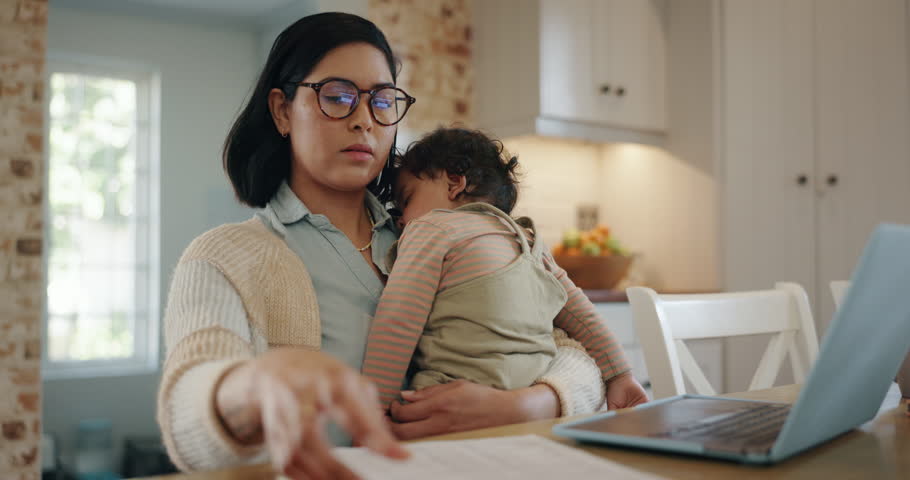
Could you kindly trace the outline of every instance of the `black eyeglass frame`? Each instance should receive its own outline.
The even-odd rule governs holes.
[[[352,115],[356,110],[359,105],[362,94],[370,94],[370,100],[368,103],[368,109],[372,118],[380,125],[385,126],[392,126],[397,124],[405,117],[411,106],[415,103],[417,99],[398,87],[388,85],[370,89],[360,89],[350,80],[338,78],[331,78],[318,83],[302,82],[297,82],[296,85],[311,88],[317,93],[317,103],[322,113],[326,116],[333,119],[343,119]],[[358,93],[351,108],[349,113],[340,117],[333,116],[328,114],[323,107],[321,101],[320,91],[323,86],[332,82],[339,82],[346,83],[352,86]],[[404,110],[398,120],[392,123],[384,123],[378,119],[373,109],[373,101],[377,91],[391,89],[403,94],[406,101],[406,105]]]

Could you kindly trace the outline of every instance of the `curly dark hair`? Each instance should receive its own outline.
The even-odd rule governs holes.
[[[466,187],[462,195],[473,200],[486,202],[509,214],[515,206],[518,196],[518,160],[516,156],[510,156],[505,150],[501,141],[493,139],[480,131],[462,128],[439,128],[423,137],[409,146],[404,154],[397,158],[395,165],[397,171],[406,170],[418,178],[436,178],[441,174],[465,175]]]

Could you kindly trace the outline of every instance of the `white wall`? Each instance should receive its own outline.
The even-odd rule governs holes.
[[[602,189],[601,214],[617,237],[634,252],[640,252],[639,269],[648,285],[659,290],[711,290],[717,288],[717,269],[718,253],[716,240],[715,189],[712,177],[683,160],[659,148],[629,144],[605,145],[603,151],[600,184]]]
[[[518,156],[522,176],[519,188],[519,199],[513,213],[517,216],[528,216],[533,218],[542,238],[551,246],[561,241],[563,231],[576,226],[576,207],[581,204],[600,204],[600,144],[539,137],[518,137],[504,140],[504,145],[509,154]],[[608,224],[612,221],[601,213],[601,218]]]
[[[632,251],[641,254],[636,269],[640,278],[650,286],[666,290],[709,290],[717,288],[717,266],[718,255],[716,238],[715,189],[713,177],[696,166],[662,149],[632,144],[601,144],[537,137],[507,138],[504,143],[509,153],[518,155],[524,175],[515,214],[532,216],[545,241],[551,246],[559,242],[563,231],[576,225],[576,207],[583,204],[598,204],[601,223],[608,225],[617,239]],[[696,161],[706,161],[699,156]]]
[[[170,275],[182,251],[195,236],[217,224],[249,218],[250,212],[236,204],[228,181],[221,168],[220,150],[228,129],[253,83],[259,64],[256,35],[248,31],[220,29],[213,26],[201,26],[65,9],[51,5],[48,24],[48,53],[58,55],[68,53],[112,58],[150,65],[161,74],[161,104],[160,301],[163,312]],[[72,435],[77,420],[88,417],[104,417],[113,419],[116,447],[121,448],[120,436],[158,434],[154,418],[155,396],[159,377],[157,372],[152,374],[77,380],[49,380],[44,383],[44,430],[60,434],[66,448],[72,447]]]
[[[369,10],[367,0],[296,0],[285,7],[271,11],[258,21],[260,27],[257,41],[261,63],[264,64],[275,38],[286,28],[304,16],[320,12],[336,11],[355,14],[368,19]]]

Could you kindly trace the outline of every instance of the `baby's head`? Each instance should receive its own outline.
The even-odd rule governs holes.
[[[472,202],[486,202],[509,214],[517,201],[517,158],[507,156],[501,143],[478,131],[459,128],[440,128],[428,134],[410,146],[397,162],[394,196],[396,204],[402,212],[401,226],[437,208],[451,209]]]

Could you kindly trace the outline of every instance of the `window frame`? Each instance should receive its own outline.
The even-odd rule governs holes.
[[[154,373],[159,369],[160,347],[160,110],[160,72],[147,65],[112,58],[48,51],[44,77],[44,162],[43,183],[46,200],[50,195],[49,175],[50,165],[50,123],[51,76],[56,73],[80,74],[128,80],[136,83],[136,164],[137,172],[137,215],[147,214],[147,238],[140,240],[147,244],[147,273],[133,273],[147,277],[143,282],[147,285],[144,295],[147,302],[135,304],[135,312],[144,312],[144,316],[136,316],[133,328],[134,353],[131,357],[93,360],[51,360],[48,354],[48,326],[49,318],[47,296],[49,270],[50,242],[46,240],[43,255],[44,272],[43,285],[44,300],[42,308],[41,338],[42,344],[42,377],[46,380],[65,378],[83,378]],[[52,220],[50,201],[44,201],[44,238],[49,239]],[[145,202],[145,211],[138,206]]]

